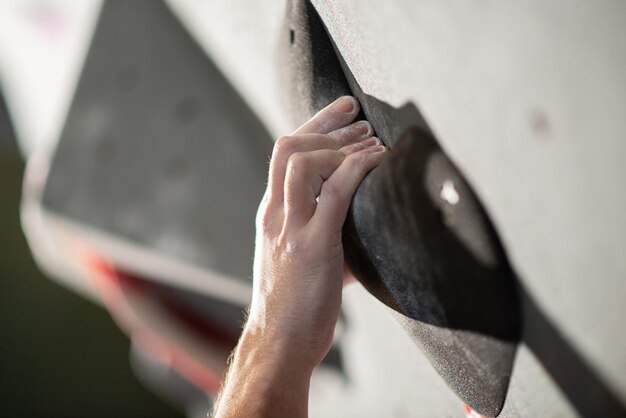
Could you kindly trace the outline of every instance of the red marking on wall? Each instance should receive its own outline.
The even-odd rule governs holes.
[[[463,404],[465,413],[467,418],[486,418],[475,411],[466,404]]]
[[[157,333],[143,325],[142,321],[137,318],[129,306],[124,293],[124,286],[138,293],[149,291],[149,287],[139,279],[119,272],[116,267],[94,253],[85,244],[74,254],[91,273],[90,278],[94,283],[103,303],[114,319],[123,331],[132,338],[137,345],[157,358],[166,359],[172,369],[188,381],[209,395],[215,396],[221,387],[221,376],[216,371],[210,370],[187,353]]]

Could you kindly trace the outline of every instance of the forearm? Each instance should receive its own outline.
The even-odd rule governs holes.
[[[358,102],[352,97],[342,97],[318,113],[291,136],[281,137],[276,142],[270,163],[268,188],[257,212],[253,294],[249,318],[237,348],[221,395],[216,403],[214,418],[256,418],[307,417],[310,379],[315,366],[320,363],[330,348],[340,308],[344,261],[341,231],[351,199],[364,176],[382,161],[385,150],[369,123],[362,121],[352,123],[359,112]]]
[[[286,417],[303,418],[308,416],[308,394],[312,367],[296,357],[298,353],[290,349],[287,344],[260,334],[246,327],[234,354],[222,392],[218,398],[213,413],[215,418],[261,418],[270,417],[275,418]]]

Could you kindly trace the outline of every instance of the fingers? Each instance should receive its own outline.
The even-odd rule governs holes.
[[[280,137],[275,143],[270,163],[268,183],[269,199],[275,204],[282,204],[284,196],[284,189],[285,175],[289,158],[294,154],[300,152],[306,152],[324,148],[331,149],[337,149],[338,145],[335,140],[326,135],[312,134],[307,135]]]
[[[327,135],[319,134],[302,134],[295,136],[288,136],[279,138],[275,143],[270,165],[268,184],[269,196],[267,197],[277,204],[281,204],[283,200],[283,192],[286,168],[290,156],[299,152],[307,152],[322,149],[332,149],[336,150],[346,145],[362,140],[371,136],[373,130],[370,124],[365,121],[360,121],[353,124],[334,131]]]
[[[285,225],[298,227],[307,223],[313,215],[317,204],[317,200],[324,183],[343,162],[351,154],[373,146],[377,146],[381,143],[378,138],[372,137],[363,141],[343,147],[339,150],[318,150],[310,152],[296,153],[289,158],[285,182]]]
[[[337,142],[341,146],[356,142],[374,135],[373,129],[370,123],[366,121],[358,121],[349,125],[331,132],[327,135]]]
[[[305,224],[311,217],[315,210],[317,194],[315,190],[321,188],[321,184],[338,168],[345,158],[345,154],[337,150],[318,150],[313,152],[293,154],[289,159],[285,182],[285,225],[298,226]]]
[[[322,185],[315,213],[311,220],[312,227],[334,228],[337,232],[341,230],[353,195],[366,174],[380,163],[387,149],[381,145],[377,145],[352,154],[346,157],[342,163]]]
[[[360,108],[358,101],[350,96],[342,96],[316,114],[307,122],[294,132],[294,135],[309,133],[327,134],[333,131],[341,128],[349,124],[354,120],[358,113]]]
[[[324,200],[333,200],[336,188],[339,201],[328,205],[329,216],[333,208],[339,208],[335,221],[342,224],[352,194],[367,171],[377,164],[379,157],[367,156],[377,154],[370,149],[364,151],[365,147],[374,148],[381,143],[372,137],[374,128],[365,120],[351,123],[359,112],[359,104],[353,97],[345,96],[338,99],[322,110],[290,136],[282,137],[276,141],[270,164],[268,187],[259,212],[261,216],[257,217],[266,230],[282,230],[281,226],[292,225],[302,225],[309,222],[316,212],[318,198],[330,193]],[[333,180],[336,170],[343,173],[338,180]],[[355,157],[350,154],[364,154],[360,157]],[[347,178],[347,183],[343,184],[343,177]],[[366,144],[368,138],[372,139]]]

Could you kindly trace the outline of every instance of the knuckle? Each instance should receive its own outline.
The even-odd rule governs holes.
[[[335,131],[332,132],[327,134],[322,135],[326,141],[325,141],[328,145],[329,147],[337,149],[344,145],[341,137],[341,132]]]
[[[269,209],[269,206],[262,204],[259,208],[256,218],[256,223],[257,229],[267,235],[273,230],[274,224],[272,213]]]
[[[274,145],[274,153],[289,154],[293,153],[296,148],[296,141],[294,137],[290,136],[280,136],[276,141]]]
[[[309,168],[312,163],[311,157],[306,153],[301,152],[297,152],[290,155],[288,162],[288,166],[293,175],[296,172],[304,171]]]
[[[277,244],[282,251],[288,254],[304,254],[307,252],[306,249],[308,245],[305,239],[299,234],[293,234],[283,231],[283,233],[278,237]]]
[[[282,203],[276,202],[272,196],[267,194],[264,197],[261,201],[257,209],[255,216],[255,226],[257,231],[266,237],[275,238],[282,225]]]

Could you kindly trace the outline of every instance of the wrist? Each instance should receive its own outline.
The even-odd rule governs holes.
[[[310,380],[313,371],[317,364],[301,345],[297,338],[278,331],[274,332],[266,327],[260,326],[252,321],[248,321],[242,333],[235,356],[246,362],[248,367],[253,364],[265,371],[271,376],[286,378],[290,380]]]
[[[232,418],[241,416],[268,417],[286,416],[301,417],[307,417],[308,393],[312,370],[285,356],[287,348],[264,335],[260,335],[246,325],[236,349],[221,398],[216,406],[217,410],[215,416],[219,418]]]

